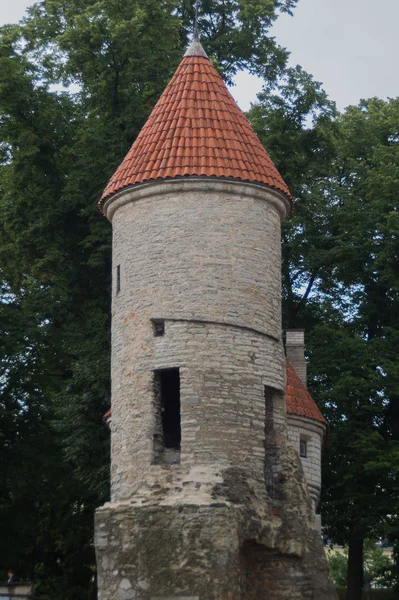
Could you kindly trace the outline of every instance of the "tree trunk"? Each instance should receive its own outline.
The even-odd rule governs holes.
[[[353,535],[349,543],[348,561],[347,584],[346,600],[362,600],[363,576],[363,538]]]

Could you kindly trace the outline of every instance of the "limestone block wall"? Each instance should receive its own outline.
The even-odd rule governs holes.
[[[321,489],[321,453],[325,431],[325,427],[314,420],[292,415],[288,415],[288,437],[294,449],[300,454],[300,439],[306,440],[307,452],[307,456],[300,458],[314,508],[316,510],[319,502]]]
[[[112,383],[112,419],[111,454],[112,499],[117,500],[132,497],[150,476],[165,477],[165,469],[154,464],[154,433],[157,427],[154,409],[154,370],[178,368],[180,376],[181,424],[182,433],[180,463],[176,470],[195,468],[199,465],[233,465],[249,472],[253,478],[264,478],[265,434],[265,385],[282,392],[284,388],[284,359],[280,336],[281,329],[280,222],[287,209],[287,203],[279,194],[254,185],[220,181],[191,180],[148,184],[113,197],[105,206],[105,212],[113,225]],[[164,322],[164,336],[154,336],[153,320]]]
[[[154,471],[158,469],[160,477],[165,470],[153,464],[154,434],[157,430],[154,411],[153,370],[175,368],[180,368],[181,428],[182,435],[180,461],[181,469],[201,465],[240,466],[254,477],[262,478],[265,458],[264,437],[265,404],[264,399],[264,385],[272,383],[274,387],[282,388],[284,374],[281,368],[282,348],[275,342],[259,334],[253,334],[232,327],[166,320],[164,337],[152,338],[151,324],[147,318],[142,326],[148,329],[147,353],[135,355],[133,360],[121,365],[119,390],[123,393],[113,405],[111,433],[112,437],[112,481],[114,498],[125,497],[137,492],[139,484],[147,477],[149,466]]]
[[[122,317],[133,309],[137,312],[143,310],[162,311],[165,316],[238,325],[261,331],[277,339],[281,337],[281,273],[280,226],[289,202],[275,192],[255,185],[229,182],[190,179],[189,181],[165,181],[159,184],[147,184],[112,197],[104,206],[105,214],[112,220],[113,234],[113,317]],[[120,293],[116,293],[118,264],[120,275]]]

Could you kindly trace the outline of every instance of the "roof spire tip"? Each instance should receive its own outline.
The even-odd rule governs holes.
[[[196,0],[195,7],[195,12],[194,29],[193,40],[195,41],[199,41],[199,37],[198,18],[199,4],[199,0]]]
[[[195,5],[195,17],[194,26],[193,39],[184,56],[202,56],[208,58],[200,42],[200,38],[198,20],[199,4],[199,0],[196,0]]]
[[[207,58],[209,58],[208,57],[199,40],[199,38],[193,37],[193,39],[190,45],[187,49],[184,55],[184,57],[191,56],[201,56]]]
[[[200,56],[208,58],[206,53],[203,48],[200,42],[199,23],[198,19],[199,9],[199,0],[195,0],[195,16],[194,25],[193,38],[191,43],[186,52],[183,56]]]

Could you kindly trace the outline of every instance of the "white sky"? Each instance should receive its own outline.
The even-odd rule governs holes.
[[[357,104],[361,98],[376,96],[384,98],[399,96],[398,60],[399,56],[399,0],[327,0],[299,0],[294,16],[282,15],[275,23],[272,32],[279,44],[291,52],[290,65],[299,64],[318,81],[322,82],[325,90],[341,110],[349,104]],[[236,83],[241,89],[238,101],[244,111],[254,99],[261,86],[257,80],[245,74],[240,74]]]
[[[399,96],[398,60],[399,56],[399,0],[351,0],[300,0],[293,17],[283,15],[278,19],[272,31],[279,44],[291,51],[290,64],[294,65],[299,64],[317,80],[322,82],[331,99],[336,100],[339,110],[350,104],[357,104],[361,98],[376,96],[385,98]],[[241,108],[247,110],[261,88],[261,81],[244,73],[237,76],[236,86],[230,89]],[[33,4],[33,0],[0,0],[0,24],[16,22],[22,17],[27,6]]]

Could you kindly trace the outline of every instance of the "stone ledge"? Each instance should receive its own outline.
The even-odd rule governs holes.
[[[224,192],[231,195],[241,195],[265,201],[271,204],[278,211],[281,221],[287,216],[291,209],[288,199],[281,193],[271,188],[257,184],[238,181],[195,177],[187,179],[176,179],[157,181],[139,184],[130,188],[126,188],[115,194],[105,201],[103,208],[104,215],[112,222],[113,217],[116,210],[127,203],[143,199],[157,195],[183,193],[194,191],[219,192]]]

